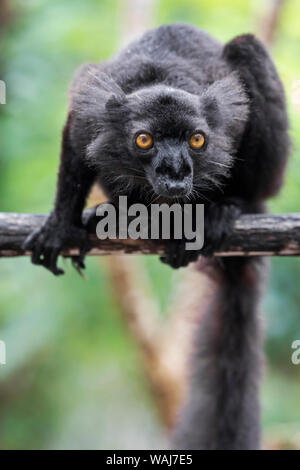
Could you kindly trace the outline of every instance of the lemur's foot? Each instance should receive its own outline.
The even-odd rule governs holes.
[[[159,258],[163,263],[167,264],[173,268],[176,269],[183,267],[185,267],[190,263],[196,261],[200,253],[199,251],[193,250],[186,250],[186,239],[182,239],[178,240],[169,240],[167,245],[165,254]]]
[[[60,275],[65,274],[63,270],[57,266],[57,260],[62,249],[74,246],[79,246],[80,250],[79,255],[73,256],[72,261],[73,266],[80,272],[85,267],[84,262],[84,257],[89,248],[88,232],[83,228],[75,226],[66,225],[62,222],[57,220],[55,216],[51,214],[41,228],[38,229],[28,236],[24,244],[24,249],[32,252],[31,259],[32,263],[34,264],[43,266],[55,275]]]

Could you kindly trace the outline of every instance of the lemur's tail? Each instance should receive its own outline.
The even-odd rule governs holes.
[[[176,447],[182,449],[256,449],[260,447],[260,422],[259,389],[262,349],[262,339],[258,305],[263,278],[262,274],[264,263],[260,258],[224,258],[218,267],[214,261],[214,278],[218,286],[214,300],[200,323],[195,342],[195,353],[188,401],[182,411],[175,433],[174,440]]]

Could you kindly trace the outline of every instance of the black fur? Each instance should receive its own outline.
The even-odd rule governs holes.
[[[206,33],[188,25],[175,24],[150,31],[106,63],[85,65],[78,71],[71,88],[70,110],[63,137],[60,173],[54,210],[42,229],[29,237],[25,247],[32,250],[32,262],[45,266],[55,274],[63,273],[57,266],[58,251],[75,238],[82,248],[81,255],[73,260],[82,269],[84,254],[88,247],[81,216],[86,196],[95,179],[101,184],[112,202],[116,202],[119,195],[128,195],[129,203],[142,202],[148,204],[157,197],[163,196],[171,201],[174,195],[184,202],[205,203],[205,245],[201,253],[208,256],[221,245],[235,218],[241,213],[261,212],[265,198],[276,194],[281,184],[289,147],[288,126],[283,88],[272,61],[262,44],[253,35],[244,35],[236,38],[224,46]],[[204,355],[209,361],[202,365],[204,359],[199,360],[188,410],[176,433],[177,446],[187,448],[255,448],[259,446],[259,418],[256,377],[258,341],[257,310],[257,288],[259,276],[253,274],[250,286],[247,279],[255,261],[246,259],[226,259],[216,267],[221,291],[218,307],[206,318]],[[196,260],[200,253],[184,252],[184,243],[170,240],[162,260],[175,268]],[[151,132],[155,145],[148,151],[137,149],[134,136],[141,131]],[[194,131],[200,131],[206,136],[206,145],[199,151],[192,150],[187,142]]]

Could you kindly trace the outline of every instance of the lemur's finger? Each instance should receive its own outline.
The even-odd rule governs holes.
[[[60,268],[57,266],[57,262],[60,251],[60,249],[58,248],[52,248],[50,254],[50,255],[47,266],[44,266],[48,269],[56,276],[64,274],[64,271]]]

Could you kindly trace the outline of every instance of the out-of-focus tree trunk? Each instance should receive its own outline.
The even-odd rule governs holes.
[[[119,4],[120,8],[120,19],[121,41],[123,45],[129,42],[134,39],[153,26],[155,13],[155,7],[158,0],[120,0]]]
[[[138,346],[142,366],[149,384],[155,403],[162,421],[167,428],[172,428],[178,408],[182,398],[184,383],[182,357],[182,344],[180,340],[174,346],[174,337],[163,321],[159,320],[159,310],[150,287],[151,284],[147,276],[147,272],[141,259],[128,256],[119,257],[111,256],[106,258],[106,263],[111,279],[114,294],[119,304],[121,314],[135,342]]]
[[[260,24],[258,34],[260,38],[264,43],[267,47],[272,47],[274,42],[280,21],[280,17],[286,0],[267,0],[268,5],[266,11],[262,18],[260,19],[259,24]]]
[[[11,11],[10,7],[9,2],[8,0],[0,0],[0,34],[2,35],[6,26],[7,26],[10,20],[11,16]]]
[[[291,101],[297,112],[300,114],[300,80],[298,79],[299,80],[294,80],[293,85],[292,83],[291,97]]]

